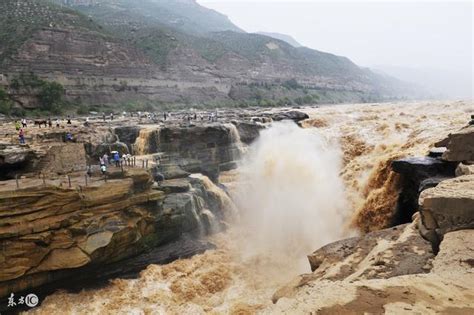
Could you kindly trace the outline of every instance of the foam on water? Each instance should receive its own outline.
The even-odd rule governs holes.
[[[315,129],[302,129],[292,122],[278,122],[262,132],[257,141],[252,144],[240,167],[242,184],[238,189],[236,201],[242,217],[241,224],[246,234],[244,253],[250,256],[258,256],[278,253],[287,257],[303,257],[314,249],[339,238],[343,235],[345,215],[348,211],[343,182],[339,176],[341,169],[341,151],[337,145],[328,141]]]

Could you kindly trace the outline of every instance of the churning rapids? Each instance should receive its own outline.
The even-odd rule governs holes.
[[[271,297],[275,290],[298,274],[310,271],[305,256],[326,243],[363,231],[378,229],[387,224],[387,215],[395,205],[397,193],[396,187],[398,178],[389,169],[389,161],[398,157],[426,153],[433,143],[464,125],[474,104],[466,102],[421,102],[381,104],[343,105],[304,109],[310,116],[301,129],[292,123],[278,123],[261,133],[259,138],[247,151],[238,170],[221,175],[221,181],[228,186],[239,213],[238,217],[233,219],[227,232],[215,235],[211,239],[219,248],[188,259],[179,260],[164,266],[151,265],[141,273],[138,279],[129,280],[115,279],[105,288],[83,291],[77,294],[58,292],[46,298],[41,307],[31,312],[39,314],[196,314],[204,313],[223,314],[248,314],[272,311]]]

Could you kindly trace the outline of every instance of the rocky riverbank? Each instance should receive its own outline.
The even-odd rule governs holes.
[[[367,312],[381,314],[385,312],[402,313],[420,312],[424,313],[469,314],[474,311],[474,253],[473,249],[474,229],[474,177],[471,173],[471,165],[474,160],[474,126],[469,125],[439,142],[437,146],[445,145],[444,149],[429,151],[434,157],[412,157],[393,161],[392,168],[403,176],[397,207],[397,218],[404,218],[412,214],[414,222],[352,238],[343,240],[324,246],[307,257],[313,273],[301,275],[275,293],[273,297],[274,306],[266,312],[271,313],[306,313],[315,311],[319,314],[355,314]],[[417,204],[413,204],[412,198],[417,198]]]
[[[464,127],[471,106],[463,103],[436,104],[440,116],[420,117],[435,105],[424,104],[387,104],[309,108],[266,111],[250,110],[239,113],[231,110],[219,114],[219,122],[183,119],[186,113],[176,113],[167,121],[151,118],[89,119],[89,127],[83,126],[84,120],[73,120],[73,125],[49,129],[27,128],[27,146],[18,146],[11,123],[0,126],[3,142],[0,148],[2,179],[0,183],[0,243],[2,247],[0,294],[5,300],[9,294],[38,293],[44,304],[34,311],[40,314],[143,312],[252,314],[257,313],[354,313],[473,312],[472,248],[474,179],[472,173],[473,125]],[[238,162],[262,131],[281,119],[292,119],[305,128],[318,128],[323,147],[341,148],[341,178],[346,186],[347,212],[334,214],[353,221],[360,230],[361,234],[325,245],[308,256],[307,273],[288,281],[300,272],[285,252],[253,256],[243,250],[252,240],[233,218],[239,213],[233,201],[239,186],[249,184],[240,181]],[[135,156],[135,166],[109,167],[107,179],[97,169],[98,157],[112,149]],[[307,175],[307,166],[295,160],[294,174],[283,173],[282,179],[299,188],[298,176]],[[326,243],[320,240],[332,237],[315,230],[312,249]],[[279,171],[271,158],[263,169],[262,176]],[[73,134],[75,142],[63,142],[66,131]],[[315,211],[325,206],[312,197]],[[53,293],[60,287],[74,291]],[[92,165],[90,177],[85,176],[88,165]],[[225,230],[211,238],[207,236]],[[292,196],[290,189],[283,193]]]

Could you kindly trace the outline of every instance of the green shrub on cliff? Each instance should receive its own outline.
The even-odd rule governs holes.
[[[1,114],[10,115],[12,107],[12,103],[8,96],[8,95],[5,90],[1,87],[0,88],[0,112]]]
[[[10,86],[14,93],[34,95],[38,100],[39,110],[49,113],[58,114],[69,105],[63,99],[65,92],[64,87],[59,83],[46,81],[38,77],[34,73],[30,72],[31,73],[21,73],[12,79]]]
[[[63,96],[65,91],[62,85],[56,82],[47,82],[45,81],[42,85],[38,96],[40,103],[42,109],[57,114],[61,112],[62,105],[65,105],[63,101]]]

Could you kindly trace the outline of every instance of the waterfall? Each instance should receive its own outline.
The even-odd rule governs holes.
[[[158,149],[159,139],[159,134],[160,130],[157,128],[152,129],[148,128],[140,129],[139,135],[133,145],[133,155],[145,155],[155,153],[157,153]]]
[[[234,156],[233,159],[236,160],[240,159],[243,154],[247,151],[247,147],[242,143],[239,132],[237,128],[234,124],[230,123],[224,124],[229,130],[230,132],[230,137],[233,145],[236,147],[237,151],[237,156]]]
[[[319,247],[341,237],[344,229],[345,212],[349,210],[345,198],[344,185],[339,175],[341,168],[341,153],[339,147],[329,142],[315,129],[302,129],[292,122],[280,122],[261,132],[260,136],[250,147],[249,151],[241,164],[241,177],[236,199],[237,205],[241,213],[243,227],[248,235],[245,239],[245,250],[248,255],[258,256],[269,252],[287,256],[303,257]]]

